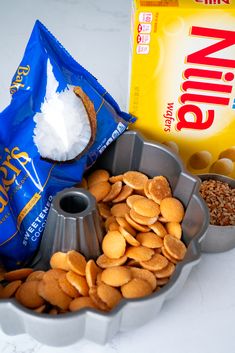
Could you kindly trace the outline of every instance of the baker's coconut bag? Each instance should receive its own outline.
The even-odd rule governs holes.
[[[97,82],[96,78],[77,63],[49,31],[40,22],[36,21],[22,60],[11,82],[10,91],[12,98],[10,105],[0,114],[0,225],[0,259],[9,270],[27,264],[33,257],[38,247],[45,225],[52,198],[56,193],[64,188],[72,186],[81,180],[84,171],[90,167],[109,144],[121,134],[134,119],[128,114],[121,111],[118,105],[106,90]],[[70,161],[58,162],[47,156],[43,159],[36,144],[41,138],[39,126],[41,121],[42,107],[46,107],[52,95],[57,99],[62,93],[70,91],[74,95],[73,89],[77,89],[76,93],[81,99],[87,112],[91,113],[89,142],[77,158],[66,158]],[[50,141],[50,134],[47,141],[43,140],[44,150],[60,147],[62,143],[58,137],[58,146],[51,147]],[[71,114],[67,114],[65,124],[70,122]],[[46,133],[48,130],[46,125],[42,124]],[[37,129],[37,139],[35,135],[35,129]],[[54,124],[58,127],[57,119]],[[54,131],[50,129],[52,136]]]

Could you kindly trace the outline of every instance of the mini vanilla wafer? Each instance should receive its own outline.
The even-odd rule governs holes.
[[[150,295],[152,292],[153,291],[151,285],[146,281],[142,279],[138,278],[134,278],[126,284],[122,285],[121,290],[123,297],[128,298],[139,298]]]
[[[142,190],[144,189],[144,185],[148,179],[148,177],[144,174],[140,172],[136,171],[129,171],[123,174],[123,182],[127,185],[136,190]]]

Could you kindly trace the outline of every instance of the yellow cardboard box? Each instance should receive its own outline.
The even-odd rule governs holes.
[[[146,137],[165,143],[178,150],[188,169],[194,173],[202,173],[210,171],[235,177],[235,27],[235,0],[133,0],[132,33],[132,61],[129,108],[130,112],[138,118],[133,128],[142,131]]]

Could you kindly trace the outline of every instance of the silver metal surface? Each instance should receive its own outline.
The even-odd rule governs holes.
[[[85,189],[81,188],[67,188],[57,194],[53,199],[47,220],[46,226],[42,238],[39,251],[33,263],[33,267],[39,269],[49,269],[49,262],[52,254],[58,251],[66,252],[73,249],[81,252],[87,259],[91,258],[96,259],[101,253],[101,248],[103,236],[99,213],[98,212],[95,199],[93,195]]]
[[[183,240],[188,247],[184,260],[176,266],[176,270],[167,285],[160,290],[145,298],[132,300],[122,300],[120,304],[109,313],[104,313],[91,309],[83,310],[79,312],[60,315],[55,316],[35,313],[19,305],[14,299],[0,301],[0,323],[3,331],[8,334],[13,335],[26,332],[42,343],[53,346],[63,346],[71,344],[84,337],[89,340],[103,344],[109,340],[119,331],[127,331],[142,325],[156,317],[165,301],[176,296],[183,287],[191,270],[200,260],[200,244],[208,227],[209,219],[208,209],[199,194],[198,190],[200,182],[198,178],[186,172],[180,158],[166,146],[144,140],[139,134],[133,131],[127,131],[118,140],[107,149],[96,164],[96,168],[106,168],[114,175],[130,170],[138,170],[152,177],[156,175],[163,175],[167,177],[172,188],[174,196],[182,201],[186,209],[185,217],[182,224],[183,232]],[[45,239],[45,246],[42,244],[42,250],[46,252],[47,243]],[[51,233],[56,228],[51,227]]]
[[[218,226],[209,224],[209,226],[205,236],[201,243],[201,248],[203,252],[211,253],[215,253],[227,251],[233,249],[235,246],[235,226]],[[210,173],[206,174],[202,174],[198,176],[202,181],[212,179],[221,181],[229,184],[233,188],[235,188],[235,179],[226,176]]]

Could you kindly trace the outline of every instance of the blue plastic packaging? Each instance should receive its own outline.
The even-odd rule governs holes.
[[[80,181],[85,170],[91,166],[108,145],[120,135],[127,127],[129,123],[135,120],[132,116],[121,111],[118,105],[115,101],[90,73],[77,63],[42,23],[36,21],[22,60],[12,80],[10,91],[12,95],[11,103],[0,115],[0,251],[0,259],[8,269],[20,267],[29,263],[38,247],[45,225],[52,198],[56,193],[64,188],[69,187]],[[35,127],[34,116],[40,110],[41,104],[45,101],[46,90],[51,81],[48,72],[48,67],[52,68],[53,76],[58,82],[57,92],[64,90],[69,85],[80,86],[93,103],[97,114],[97,128],[95,141],[89,149],[80,159],[70,163],[52,163],[41,158],[33,141],[33,131]]]

